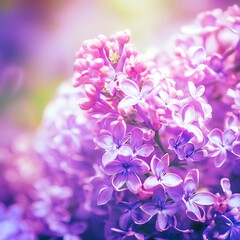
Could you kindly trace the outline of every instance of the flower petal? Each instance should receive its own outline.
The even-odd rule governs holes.
[[[139,148],[137,152],[137,156],[146,157],[148,157],[154,150],[154,149],[153,145],[147,144],[142,145],[140,148]]]
[[[235,141],[237,142],[234,142],[232,149],[232,152],[239,157],[240,157],[240,142],[239,141]]]
[[[94,140],[97,145],[102,148],[106,150],[108,150],[114,146],[114,144],[115,144],[111,135],[102,135],[100,136],[95,138]]]
[[[160,98],[162,99],[164,103],[168,101],[169,100],[169,96],[166,91],[162,90],[160,90],[159,93]]]
[[[118,149],[111,149],[107,151],[103,154],[102,158],[102,162],[103,166],[104,166],[109,163],[113,161],[117,158],[118,154]]]
[[[194,47],[190,47],[189,51],[191,60],[193,65],[198,65],[202,63],[204,62],[202,61],[204,61],[206,57],[206,53],[205,49],[202,46],[198,47],[200,46],[192,46]]]
[[[119,155],[127,157],[132,155],[133,151],[132,153],[132,148],[130,146],[126,145],[122,145],[119,149],[118,153]]]
[[[192,197],[192,201],[193,201],[197,204],[203,205],[207,205],[206,206],[214,204],[217,200],[216,196],[211,193],[207,192],[201,192],[196,194]]]
[[[195,118],[195,110],[193,106],[191,105],[188,105],[184,106],[184,107],[182,111],[182,114],[184,121],[185,124],[190,124]]]
[[[168,142],[169,146],[168,149],[173,150],[175,150],[177,148],[177,144],[173,138],[170,138]]]
[[[117,80],[122,81],[128,78],[128,75],[126,73],[122,72],[118,72],[117,75]]]
[[[133,149],[135,150],[141,147],[141,146],[143,142],[143,133],[141,129],[139,128],[134,128],[132,131],[130,139],[130,143]]]
[[[186,158],[190,157],[194,152],[195,149],[193,144],[191,143],[187,143],[184,148],[184,150]]]
[[[158,209],[157,205],[152,202],[147,202],[149,203],[145,203],[140,207],[143,211],[151,216],[153,216],[158,213],[159,209]]]
[[[104,173],[106,173],[108,175],[114,175],[123,171],[124,171],[124,169],[121,162],[117,160],[116,160],[114,161],[113,161],[105,165],[103,169]]]
[[[131,170],[133,172],[137,174],[143,174],[147,173],[150,169],[149,165],[145,162],[143,160],[136,158],[135,158],[129,162],[129,167]]]
[[[204,85],[200,85],[197,89],[196,96],[198,97],[202,96],[205,91],[205,86]]]
[[[182,116],[174,111],[173,114],[173,120],[175,121],[176,125],[180,126],[178,127],[183,127],[184,125]]]
[[[119,109],[123,110],[129,107],[136,105],[139,101],[139,99],[131,96],[128,96],[124,98],[119,102],[118,107]]]
[[[156,230],[162,232],[160,231],[165,231],[167,229],[168,221],[168,216],[164,214],[161,212],[160,211],[157,215],[157,218],[155,226]]]
[[[144,81],[141,91],[142,96],[146,96],[148,94],[154,89],[154,85],[152,81],[148,80],[149,81]]]
[[[237,137],[235,132],[231,129],[228,129],[224,131],[223,134],[222,139],[223,137],[223,145],[226,146],[231,146],[236,139]]]
[[[178,185],[182,182],[182,180],[177,174],[171,173],[165,173],[167,174],[163,176],[161,180],[162,180],[161,182],[165,185],[169,187],[174,187]]]
[[[194,153],[192,157],[193,160],[195,161],[199,161],[203,160],[207,157],[207,153],[208,154],[206,150],[199,150],[195,152]]]
[[[98,206],[106,204],[109,200],[110,202],[111,196],[112,198],[113,189],[110,187],[106,187],[108,186],[104,187],[101,189],[100,189],[97,199],[97,205],[100,205]]]
[[[134,81],[127,79],[120,81],[120,87],[123,92],[128,96],[136,97],[136,99],[139,95],[139,88],[137,84]]]
[[[165,189],[163,185],[161,184],[160,184],[155,188],[154,189],[152,198],[154,202],[155,202],[160,206],[164,204],[166,202],[167,198],[165,191]]]
[[[165,203],[163,208],[162,211],[163,212],[166,214],[170,216],[172,216],[177,212],[179,211],[179,203],[174,203],[173,201],[169,201]]]
[[[141,182],[139,178],[136,174],[132,172],[128,172],[128,177],[126,183],[126,184],[128,188],[132,193],[136,194],[138,193],[141,186]]]
[[[219,129],[216,128],[212,130],[209,134],[209,139],[210,141],[218,146],[222,146],[222,141],[223,143],[222,136],[222,131]]]
[[[152,216],[144,212],[141,208],[136,208],[138,209],[134,209],[131,213],[132,218],[135,224],[142,224],[140,225],[144,224],[150,220],[151,217]]]
[[[202,208],[193,202],[191,201],[187,201],[189,202],[186,202],[187,211],[186,212],[187,216],[191,219],[195,221],[203,221],[205,213],[203,209],[204,208]]]
[[[222,166],[226,160],[227,158],[227,152],[226,150],[222,148],[219,152],[219,154],[215,157],[214,162],[215,162],[215,166],[218,168]]]
[[[169,154],[167,153],[162,156],[160,161],[163,163],[164,168],[164,172],[166,172],[166,171],[169,166]]]
[[[199,183],[199,170],[197,169],[193,169],[191,170],[190,170],[185,178],[184,183],[184,189],[187,194],[195,192],[198,187]]]
[[[182,184],[178,185],[176,187],[172,187],[168,188],[168,193],[169,197],[173,199],[175,202],[176,200],[176,202],[181,200],[184,194],[184,190],[182,186]]]
[[[233,194],[231,198],[229,199],[228,204],[232,207],[240,207],[240,193],[235,193],[237,194]]]
[[[150,167],[152,172],[155,176],[159,178],[159,175],[156,171],[159,160],[160,161],[159,157],[158,159],[155,155],[152,157],[152,159],[150,163]]]
[[[177,144],[179,147],[184,145],[189,142],[194,135],[193,133],[186,130],[182,132],[179,136],[177,140]]]
[[[69,233],[77,235],[79,235],[83,233],[87,230],[88,227],[86,222],[78,221],[73,223],[69,226]],[[78,236],[76,236],[76,239],[79,240]],[[72,239],[74,240],[74,238]]]
[[[189,81],[188,84],[189,91],[192,97],[195,98],[196,96],[196,92],[197,92],[195,84],[193,82]]]
[[[114,126],[112,132],[114,138],[117,145],[121,145],[120,144],[124,137],[126,132],[126,124],[123,120],[119,120]]]
[[[169,156],[170,155],[166,154],[160,159],[155,156],[153,156],[153,157],[150,164],[151,168],[151,169],[153,173],[157,178],[158,179],[162,178],[161,177],[166,171],[169,165]]]
[[[132,223],[131,213],[129,211],[124,213],[120,216],[119,221],[119,226],[122,228],[120,229],[127,230]]]
[[[222,178],[220,182],[222,189],[228,199],[230,198],[232,194],[230,181],[229,180],[228,178]]]
[[[126,173],[124,172],[122,172],[117,174],[113,177],[112,182],[113,186],[118,190],[126,183],[127,177]]]
[[[152,189],[160,184],[160,183],[155,176],[149,176],[145,181],[143,185],[145,189]]]
[[[201,130],[196,126],[192,124],[193,125],[188,125],[187,128],[190,132],[194,133],[195,137],[196,137],[198,142],[202,142],[204,137],[203,138],[203,134]]]

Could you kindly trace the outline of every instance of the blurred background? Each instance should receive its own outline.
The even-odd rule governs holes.
[[[224,9],[231,4],[239,4],[240,0],[196,0],[192,1],[186,0],[70,0],[0,0],[0,145],[10,143],[12,138],[18,133],[25,131],[31,131],[37,127],[41,121],[41,116],[44,108],[52,97],[59,83],[64,80],[70,79],[73,74],[72,68],[75,58],[75,53],[79,48],[83,40],[102,34],[109,36],[117,31],[127,29],[131,30],[132,36],[132,43],[136,44],[138,50],[143,53],[163,48],[168,39],[184,24],[190,23],[199,12],[220,7]]]

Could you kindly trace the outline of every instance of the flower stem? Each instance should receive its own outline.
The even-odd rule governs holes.
[[[156,129],[154,139],[157,144],[161,150],[164,154],[167,153],[167,152],[163,146],[162,144],[157,130]]]
[[[149,120],[146,115],[141,108],[141,106],[140,108],[138,104],[134,106],[136,107],[135,108],[139,114],[143,119],[147,127],[153,130],[154,130],[154,128],[150,121]]]

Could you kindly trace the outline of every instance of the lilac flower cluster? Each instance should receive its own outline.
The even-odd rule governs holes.
[[[235,5],[224,11],[218,9],[200,14],[194,25],[184,27],[176,39],[173,52],[152,59],[140,55],[130,43],[130,35],[128,31],[119,32],[109,38],[102,35],[84,42],[79,51],[74,66],[75,73],[74,86],[84,92],[84,96],[79,99],[79,107],[86,112],[91,119],[95,119],[94,132],[94,141],[97,148],[103,151],[101,158],[97,160],[99,171],[95,178],[105,183],[98,187],[97,203],[108,207],[105,228],[105,239],[163,239],[240,239],[240,194],[230,192],[230,181],[236,192],[240,191],[238,184],[239,178],[240,141],[239,83],[240,70],[240,8]],[[217,192],[223,192],[222,196]]]
[[[183,27],[180,34],[176,36],[172,52],[160,53],[151,59],[140,54],[130,42],[130,33],[126,31],[119,32],[108,38],[103,35],[84,42],[79,51],[74,66],[74,88],[69,81],[61,85],[55,97],[45,110],[43,121],[32,143],[28,137],[19,139],[13,150],[8,147],[0,149],[0,166],[4,173],[0,180],[0,185],[6,192],[0,191],[0,222],[3,227],[0,234],[0,240],[17,239],[23,240],[48,239],[78,240],[85,239],[135,239],[139,240],[162,239],[202,239],[209,240],[226,239],[230,240],[240,239],[240,80],[240,7],[234,4],[225,11],[219,9],[203,13],[198,16],[194,25]]]
[[[31,182],[36,181],[40,175],[41,164],[34,160],[33,155],[29,142],[30,136],[25,134],[24,136],[20,136],[12,142],[11,146],[4,145],[0,149],[0,165],[1,173],[0,184],[1,188],[0,195],[0,223],[1,227],[0,238],[2,240],[13,240],[17,239],[24,240],[36,240],[36,234],[41,226],[32,217],[30,206],[32,202],[32,197],[30,193],[32,190]]]
[[[102,228],[100,218],[98,219],[99,223],[94,219],[95,215],[100,216],[107,213],[105,209],[98,209],[97,204],[92,201],[94,198],[93,186],[91,182],[97,171],[96,166],[98,157],[101,153],[94,149],[93,135],[91,131],[92,124],[91,119],[86,117],[76,104],[76,101],[83,96],[82,92],[72,88],[71,82],[67,81],[61,85],[54,100],[49,104],[44,113],[43,122],[37,134],[35,144],[35,150],[43,164],[43,175],[34,183],[35,193],[35,197],[32,203],[32,212],[35,218],[44,223],[44,230],[38,235],[44,239],[50,239],[54,236],[54,239],[62,238],[65,240],[76,239],[81,239],[82,233],[85,240],[87,236],[92,239],[96,239],[98,233],[97,228]],[[95,224],[96,229],[91,228],[91,224]]]

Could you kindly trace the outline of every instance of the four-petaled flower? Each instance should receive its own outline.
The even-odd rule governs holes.
[[[195,148],[193,144],[191,143],[187,143],[186,145],[181,148],[178,152],[178,156],[179,160],[183,160],[184,159],[188,161],[200,161],[206,158],[207,154],[207,151],[205,150],[195,150]]]
[[[176,220],[174,216],[178,209],[177,204],[172,201],[167,201],[167,196],[166,196],[164,187],[160,184],[157,188],[155,188],[153,193],[152,200],[151,202],[144,203],[141,207],[141,209],[152,217],[157,214],[157,219],[155,225],[156,230],[161,232],[166,230],[171,226],[176,226],[175,222]]]
[[[141,186],[141,181],[138,175],[142,175],[148,172],[149,171],[149,167],[147,163],[142,160],[138,158],[132,158],[131,156],[127,156],[119,155],[117,159],[108,163],[104,166],[103,170],[107,175],[111,175],[113,176],[112,181],[113,186],[118,190],[120,190],[126,182],[126,184],[127,188],[132,192],[136,194],[139,190]]]
[[[204,221],[205,219],[205,213],[204,209],[201,205],[207,206],[212,205],[216,202],[217,199],[216,196],[209,192],[203,192],[195,193],[199,185],[199,171],[196,169],[192,169],[194,170],[189,171],[184,180],[183,187],[183,198],[182,198],[185,204],[187,209],[186,213],[189,218],[195,221]]]
[[[142,88],[141,86],[141,90],[139,87],[134,81],[127,79],[120,81],[120,88],[124,93],[126,96],[120,101],[119,106],[118,104],[119,109],[124,109],[135,105],[139,103],[144,103],[146,99],[150,93],[153,89],[153,85],[152,81],[148,81],[144,82]]]
[[[192,133],[193,133],[196,138],[198,142],[202,142],[204,138],[203,135],[202,130],[201,132],[200,128],[193,124],[196,122],[196,112],[193,106],[189,104],[186,105],[185,105],[180,113],[173,112],[173,119],[177,125],[183,129],[187,130]]]
[[[215,167],[220,167],[224,164],[227,159],[227,152],[231,152],[232,150],[237,156],[239,152],[240,154],[240,144],[237,140],[236,142],[237,137],[236,133],[231,129],[228,129],[223,132],[219,129],[215,128],[209,134],[209,142],[210,140],[208,147],[211,152],[211,157],[214,157]]]
[[[130,144],[133,152],[132,153],[133,156],[148,157],[154,150],[154,148],[152,144],[144,144],[143,141],[143,135],[144,137],[143,131],[139,128],[134,128],[132,131],[130,139]]]
[[[179,160],[195,161],[199,161],[204,159],[207,155],[207,151],[201,149],[195,150],[195,148],[193,144],[189,142],[194,135],[192,134],[194,133],[189,133],[188,131],[184,131],[178,136],[176,141],[172,138],[169,139],[169,149],[174,151],[177,155]]]
[[[124,211],[122,215],[120,216],[119,221],[119,225],[122,229],[126,230],[127,229],[134,223],[139,225],[144,224],[150,220],[151,216],[143,211],[140,207],[142,204],[141,200],[136,202],[123,202],[119,203],[119,206],[122,206],[124,209]]]
[[[149,176],[145,181],[144,184],[144,188],[150,190],[162,184],[169,187],[173,187],[179,185],[182,181],[182,180],[177,174],[171,173],[167,173],[167,170],[169,166],[169,154],[166,154],[160,159],[155,156],[153,156],[153,157],[150,164],[151,170],[153,174],[153,176]]]
[[[126,132],[126,123],[122,120],[118,120],[114,125],[113,123],[112,129],[111,131],[107,131],[105,130],[100,136],[95,138],[95,143],[106,151],[103,155],[102,157],[102,161],[103,165],[105,165],[110,162],[117,158],[118,154],[127,155],[131,154],[131,148],[128,146],[123,144],[125,143],[127,139]]]
[[[178,155],[178,151],[181,150],[179,149],[188,143],[194,135],[193,133],[186,131],[184,131],[178,136],[176,141],[172,138],[169,139],[169,149],[172,150]]]

